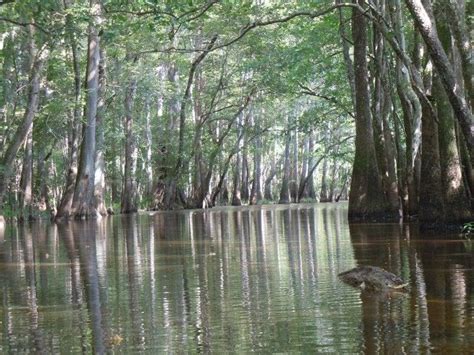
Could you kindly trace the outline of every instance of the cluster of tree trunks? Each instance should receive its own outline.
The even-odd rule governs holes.
[[[348,70],[349,81],[354,80],[354,107],[356,127],[356,150],[353,168],[349,204],[349,219],[353,221],[364,220],[393,220],[403,216],[417,216],[423,225],[436,225],[466,221],[473,218],[473,201],[472,168],[474,128],[472,109],[467,98],[472,98],[471,85],[472,78],[468,74],[472,69],[472,61],[465,56],[473,56],[471,47],[466,51],[466,31],[459,5],[464,6],[463,1],[457,2],[437,3],[433,10],[430,0],[409,0],[405,2],[412,16],[416,28],[412,55],[408,54],[403,29],[402,9],[399,0],[379,0],[369,5],[363,0],[356,0],[352,13],[352,33],[354,49],[354,64],[347,59],[346,64],[354,70]],[[395,61],[396,67],[396,91],[389,84],[391,76],[387,66]],[[397,101],[401,106],[404,119],[400,123],[396,109]],[[373,61],[369,71],[367,61],[367,49],[371,50]],[[448,15],[458,19],[455,25],[448,26]],[[399,144],[402,138],[401,123],[404,127],[405,148]],[[395,60],[388,56],[390,52],[384,47],[390,47],[396,55]],[[370,31],[372,43],[367,40]],[[370,29],[367,18],[372,20]],[[390,130],[390,119],[394,130]]]
[[[70,9],[73,5],[70,0],[62,0],[65,13],[64,43],[71,60],[74,83],[67,144],[64,148],[68,169],[56,211],[48,196],[52,188],[40,181],[35,192],[34,170],[33,121],[39,106],[44,64],[48,59],[48,46],[33,18],[20,24],[28,33],[26,65],[22,70],[28,74],[25,112],[10,139],[0,137],[1,164],[0,175],[0,207],[9,187],[18,154],[22,149],[21,172],[18,183],[20,211],[30,217],[35,193],[40,196],[42,209],[50,209],[57,219],[99,217],[107,214],[105,197],[108,192],[112,203],[119,204],[121,213],[135,213],[140,206],[151,209],[204,208],[222,204],[240,205],[277,201],[282,204],[312,200],[327,202],[349,197],[349,220],[356,221],[397,220],[402,217],[417,217],[425,224],[460,222],[473,219],[474,167],[473,75],[474,65],[470,34],[466,25],[464,0],[431,3],[431,0],[404,0],[415,27],[409,42],[405,36],[406,21],[400,0],[354,0],[351,4],[337,0],[332,10],[339,15],[342,53],[351,92],[352,108],[344,111],[355,119],[355,152],[352,173],[337,159],[345,142],[353,138],[336,120],[305,132],[294,115],[286,115],[286,127],[282,128],[280,153],[266,140],[265,111],[258,103],[263,95],[259,89],[243,83],[251,82],[255,72],[244,72],[238,85],[244,88],[235,101],[225,101],[229,71],[227,55],[214,59],[219,71],[209,83],[203,65],[217,49],[225,47],[216,34],[207,39],[201,32],[195,34],[193,46],[201,49],[192,54],[188,71],[181,75],[172,56],[160,63],[157,72],[161,93],[147,98],[144,106],[146,121],[144,132],[146,149],[139,148],[136,100],[140,80],[131,69],[123,80],[122,118],[120,123],[124,138],[123,148],[113,141],[111,150],[123,152],[109,161],[106,175],[105,129],[107,60],[100,29],[104,11],[102,0],[90,0],[85,81],[82,85],[80,43]],[[278,20],[257,22],[244,28],[236,39],[225,44],[231,46],[252,29],[305,16],[314,19],[318,14],[302,12]],[[42,148],[36,165],[41,178],[55,168],[48,160],[52,152]],[[141,58],[134,48],[126,47],[125,65],[132,69],[140,64]],[[302,85],[305,95],[320,96],[308,87]],[[5,56],[4,75],[8,78],[9,57]],[[5,35],[4,48],[12,47],[12,39]],[[347,6],[351,12],[350,27],[345,18]],[[315,185],[316,172],[320,176],[319,191]],[[176,37],[171,33],[172,48],[176,48]],[[140,150],[146,156],[140,169]],[[165,96],[166,90],[172,91],[175,95]],[[5,89],[4,97],[14,96]],[[151,122],[154,116],[158,118],[159,124]]]

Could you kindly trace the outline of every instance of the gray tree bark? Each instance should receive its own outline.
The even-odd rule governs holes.
[[[463,95],[460,91],[452,66],[447,56],[439,39],[436,26],[432,21],[429,12],[431,12],[430,8],[426,9],[421,0],[405,0],[408,8],[414,19],[415,25],[420,32],[425,42],[430,56],[436,69],[447,94],[455,115],[459,123],[470,154],[471,164],[474,162],[474,121],[472,112]],[[431,3],[427,2],[428,7]]]
[[[86,76],[87,80],[86,86],[87,90],[85,113],[85,121],[83,125],[83,138],[81,148],[78,171],[72,205],[72,214],[77,218],[85,218],[97,216],[95,207],[93,202],[95,174],[96,134],[96,118],[98,101],[99,77],[100,43],[96,21],[100,18],[101,10],[101,5],[99,0],[90,0],[89,4],[91,13],[91,19],[89,23],[88,48],[88,55]]]
[[[421,144],[421,122],[422,110],[420,101],[412,86],[411,80],[412,80],[409,68],[405,65],[400,57],[396,57],[396,64],[397,73],[396,77],[398,94],[402,107],[406,139],[406,172],[404,177],[407,193],[408,191],[408,200],[405,213],[409,215],[416,215],[418,212],[418,191],[417,186],[418,178],[416,172],[416,166]],[[403,30],[404,25],[402,15],[400,0],[389,0],[389,7],[394,31],[398,41],[400,50],[406,54],[406,42]]]
[[[107,210],[104,197],[105,191],[105,124],[104,120],[105,110],[105,99],[106,77],[106,60],[105,51],[102,47],[100,50],[99,73],[99,93],[96,120],[96,146],[95,169],[94,196],[94,202],[97,213],[103,216],[107,216]]]
[[[77,42],[71,26],[72,26],[72,19],[69,13],[66,17],[67,30],[66,31],[67,40],[71,51],[74,77],[74,107],[70,125],[71,129],[69,133],[68,142],[68,151],[69,166],[67,174],[66,181],[60,203],[57,210],[56,219],[69,216],[71,213],[72,204],[77,176],[78,162],[78,153],[79,139],[81,132],[81,118],[82,114],[81,103],[81,82],[80,65],[77,48]],[[66,11],[70,6],[69,1],[65,0],[63,5]]]
[[[355,10],[353,10],[353,34],[354,50],[355,84],[356,131],[355,146],[355,153],[349,201],[349,220],[357,220],[390,219],[394,218],[394,213],[387,208],[376,162],[371,113],[370,108],[370,99],[368,88],[367,45],[367,27],[365,17]],[[356,0],[361,7],[365,5],[365,0]]]
[[[454,119],[453,111],[443,86],[438,75],[434,76],[433,81],[432,94],[436,104],[438,121],[439,148],[443,194],[446,210],[446,221],[449,223],[457,223],[469,220],[472,216],[472,212],[470,206],[468,190],[464,182],[462,168],[461,157],[459,152],[456,131],[456,122]],[[453,45],[454,40],[447,21],[447,14],[449,14],[441,3],[437,5],[434,9],[437,21],[437,26],[440,39],[446,52],[450,54],[451,60],[456,64],[456,56],[458,48]],[[460,67],[462,63],[457,63]]]
[[[124,182],[122,193],[121,208],[121,213],[130,213],[137,212],[138,208],[137,203],[137,178],[136,174],[137,164],[138,152],[134,129],[134,101],[137,85],[137,78],[132,77],[127,84],[124,101],[124,118],[125,140],[125,153]],[[134,63],[137,61],[132,58],[128,58]]]

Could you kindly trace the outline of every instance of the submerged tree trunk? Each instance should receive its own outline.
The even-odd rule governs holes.
[[[72,213],[77,218],[86,218],[96,216],[96,210],[93,202],[95,175],[96,134],[96,119],[98,99],[99,81],[99,70],[100,50],[98,30],[95,21],[99,18],[101,3],[97,0],[90,0],[90,6],[92,17],[89,24],[88,53],[87,68],[87,92],[85,114],[85,121],[83,125],[83,137],[79,162],[79,165],[72,206]]]
[[[358,12],[354,10],[352,18],[353,24],[354,57],[355,77],[355,90],[356,126],[355,153],[349,202],[349,219],[353,221],[364,220],[393,219],[395,216],[394,211],[387,209],[379,173],[377,168],[373,135],[372,120],[370,108],[370,100],[368,88],[367,45],[367,29],[365,17]],[[364,6],[365,0],[357,0],[359,5]]]

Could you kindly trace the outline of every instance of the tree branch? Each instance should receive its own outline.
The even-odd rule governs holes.
[[[297,84],[304,90],[301,93],[311,96],[318,97],[330,102],[343,109],[345,113],[346,113],[352,117],[355,118],[354,113],[349,110],[338,100],[334,97],[332,97],[320,94],[316,92],[312,89],[300,83]]]
[[[206,12],[215,4],[221,1],[219,0],[211,0],[198,12],[199,13],[185,20],[188,21],[192,21],[200,17]],[[183,14],[178,17],[179,19],[184,18],[184,17],[197,11],[199,10],[195,9],[194,9]]]
[[[0,21],[8,22],[9,23],[19,26],[26,27],[30,25],[31,25],[37,28],[44,33],[49,35],[50,33],[41,26],[34,22],[23,22],[11,19],[4,17],[0,17]],[[6,4],[4,3],[0,3],[0,5]],[[16,0],[11,0],[11,2],[15,1]]]
[[[179,136],[178,151],[178,157],[176,167],[176,174],[179,174],[181,168],[183,163],[184,138],[184,137],[186,106],[191,92],[191,88],[194,77],[195,72],[198,66],[211,51],[216,41],[218,36],[214,35],[206,48],[206,50],[202,53],[192,62],[188,77],[188,80],[185,92],[182,99],[179,118],[180,118]]]

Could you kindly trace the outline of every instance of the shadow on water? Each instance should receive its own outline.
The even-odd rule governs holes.
[[[220,208],[207,211],[187,211],[115,216],[102,221],[74,222],[56,225],[37,223],[16,228],[9,226],[0,237],[0,318],[1,326],[0,353],[36,352],[41,353],[94,353],[119,352],[174,353],[321,352],[344,353],[468,353],[474,346],[473,256],[468,244],[455,236],[419,235],[415,227],[394,224],[348,225],[346,220],[347,206],[343,204],[303,205],[230,208]],[[339,281],[337,274],[357,265],[380,266],[400,276],[411,285],[407,294],[385,294],[363,293]]]

